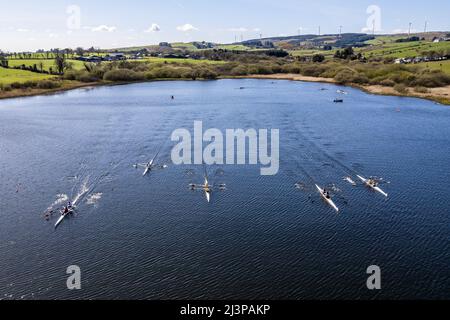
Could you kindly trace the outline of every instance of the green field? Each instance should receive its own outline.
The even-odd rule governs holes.
[[[394,43],[396,40],[403,39],[406,37],[404,36],[398,35],[400,36],[377,36],[376,39],[371,40],[364,42],[370,45],[382,45],[390,43]]]
[[[55,61],[52,59],[16,59],[8,59],[9,63],[9,65],[11,68],[15,67],[19,67],[23,65],[27,67],[34,67],[32,66],[36,64],[36,65],[39,71],[40,69],[40,63],[44,64],[43,65],[43,70],[48,71],[51,67],[55,72],[56,70]],[[84,68],[84,62],[76,60],[67,60],[72,66],[74,70],[80,70]]]
[[[195,47],[192,43],[172,43],[171,45],[173,49],[187,50],[191,51],[195,51],[199,50],[199,49]]]
[[[252,49],[252,48],[239,44],[230,44],[226,45],[219,45],[214,48],[218,49],[234,51],[251,51]]]
[[[295,57],[312,56],[317,54],[321,54],[325,56],[326,58],[330,58],[333,57],[337,50],[338,49],[328,50],[306,49],[304,50],[293,50],[288,52]]]
[[[443,42],[435,43],[424,41],[419,41],[415,42],[397,43],[394,42],[386,43],[382,45],[376,45],[356,50],[357,51],[362,53],[368,58],[374,57],[393,58],[401,58],[414,57],[421,56],[423,52],[430,51],[450,50],[450,42]]]
[[[6,69],[0,67],[0,84],[7,85],[16,82],[23,83],[29,81],[37,81],[50,79],[56,77],[49,75],[36,73],[28,71],[12,69]]]
[[[440,70],[449,75],[450,75],[450,60],[445,60],[447,61],[428,62],[420,63],[416,65],[418,65],[427,68],[431,70]]]
[[[135,60],[136,61],[143,61],[157,63],[171,63],[192,64],[213,64],[215,65],[227,63],[223,61],[201,60],[193,59],[183,59],[171,58],[167,58],[149,57],[151,58],[147,58],[140,60]],[[129,60],[129,61],[133,61],[133,60]]]

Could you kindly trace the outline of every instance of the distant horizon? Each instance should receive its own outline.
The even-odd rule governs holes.
[[[121,48],[156,45],[161,42],[184,42],[202,41],[227,44],[253,39],[300,34],[319,34],[323,34],[354,33],[365,33],[370,34],[375,30],[376,35],[386,35],[423,32],[425,30],[450,30],[450,21],[447,16],[450,11],[450,2],[442,0],[436,0],[426,3],[415,1],[400,0],[393,3],[387,0],[370,1],[366,0],[361,1],[351,0],[342,3],[336,0],[323,0],[320,4],[301,0],[288,0],[281,2],[266,0],[230,0],[225,3],[202,0],[168,0],[162,3],[142,0],[131,0],[126,3],[111,3],[105,0],[99,0],[93,3],[86,0],[60,1],[56,4],[49,0],[43,0],[39,2],[10,2],[7,9],[0,12],[0,36],[2,40],[1,50],[8,52],[36,51],[40,49],[88,47],[111,48]]]
[[[3,52],[8,53],[16,52],[27,53],[27,52],[34,53],[41,50],[45,51],[49,51],[57,49],[61,50],[68,49],[75,49],[80,47],[86,50],[92,48],[103,50],[110,50],[127,49],[135,47],[139,48],[144,47],[158,46],[161,42],[167,42],[171,44],[176,43],[182,43],[205,42],[209,42],[211,41],[199,40],[193,40],[188,42],[175,42],[161,41],[157,43],[149,44],[143,44],[131,46],[104,47],[99,47],[94,45],[87,47],[78,46],[72,47],[60,47],[42,48],[33,50],[13,51],[7,51],[0,48]],[[264,40],[276,38],[292,38],[304,36],[338,36],[338,33],[328,33],[320,35],[312,33],[307,33],[299,35],[272,36],[263,37],[261,40]],[[259,40],[259,38],[253,38],[249,39],[244,39],[243,41],[223,43],[219,42],[210,42],[219,45],[223,44],[224,45],[239,44],[248,41]],[[375,37],[390,36],[408,36],[408,33],[381,33],[374,35]],[[428,34],[439,33],[450,33],[450,31],[434,31],[420,32],[410,33],[411,36]],[[373,35],[369,33],[355,32],[346,32],[341,35],[350,34],[364,34],[369,36]]]

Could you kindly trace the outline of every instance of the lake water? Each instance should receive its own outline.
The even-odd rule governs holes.
[[[450,299],[450,199],[448,193],[450,174],[450,108],[431,102],[408,98],[374,96],[347,87],[344,104],[335,104],[337,86],[314,83],[262,80],[223,80],[207,82],[160,82],[77,90],[54,95],[0,101],[0,299],[377,299]],[[234,166],[216,165],[207,168],[212,184],[227,184],[227,190],[215,192],[209,205],[202,193],[189,190],[189,183],[202,183],[204,168],[200,166],[173,166],[170,159],[172,131],[179,128],[192,129],[195,120],[202,120],[205,128],[280,129],[280,170],[277,176],[260,176],[260,166]],[[355,187],[342,180],[346,175],[380,176],[387,182],[381,186],[389,195],[388,199],[360,185]],[[54,230],[57,214],[48,222],[43,217],[48,208],[58,209],[67,198],[77,203],[77,212]],[[313,184],[337,186],[334,198],[341,211],[339,215],[321,200]],[[368,291],[366,268],[376,264],[382,269],[382,291]],[[68,291],[66,270],[69,265],[78,265],[82,272],[82,291]],[[160,150],[157,163],[170,166],[143,178],[141,169],[134,169],[133,164],[150,160]]]

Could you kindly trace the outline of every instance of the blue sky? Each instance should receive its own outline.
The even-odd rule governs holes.
[[[326,0],[309,1],[297,0],[174,0],[155,1],[149,0],[108,1],[104,0],[41,0],[37,1],[25,0],[21,1],[1,0],[6,3],[0,13],[0,49],[6,51],[33,50],[41,48],[92,46],[107,48],[154,44],[164,41],[171,42],[201,40],[227,43],[234,42],[235,37],[247,39],[262,36],[292,35],[299,33],[317,33],[320,24],[322,33],[337,33],[341,24],[344,32],[360,32],[366,27],[372,25],[366,21],[374,12],[366,12],[370,5],[376,5],[380,10],[377,33],[389,33],[406,32],[411,21],[413,31],[423,31],[425,22],[428,21],[428,30],[450,30],[450,0],[433,0],[427,1],[407,0],[348,0],[344,1]]]

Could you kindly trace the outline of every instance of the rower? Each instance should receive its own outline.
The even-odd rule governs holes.
[[[65,207],[64,208],[63,213],[66,214],[70,211],[69,210],[67,206]]]

